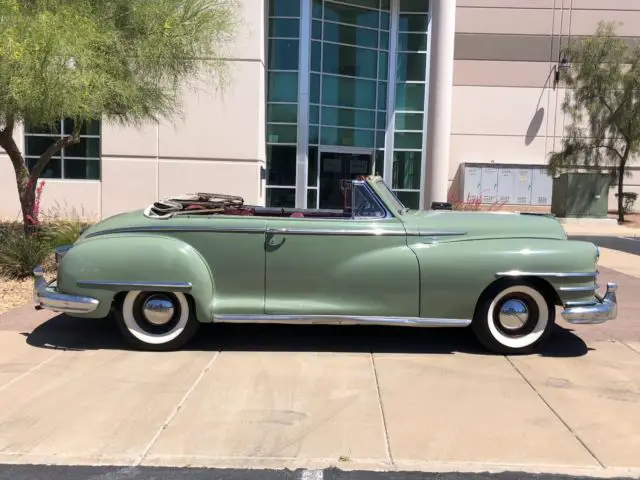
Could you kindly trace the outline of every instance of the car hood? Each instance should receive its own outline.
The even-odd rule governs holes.
[[[117,214],[110,217],[106,218],[84,230],[76,242],[80,242],[91,236],[93,236],[99,233],[107,233],[111,231],[136,227],[142,227],[146,226],[157,225],[159,221],[150,219],[144,216],[143,210],[136,210],[128,212]]]
[[[478,212],[436,210],[412,212],[405,214],[407,227],[417,229],[421,235],[431,235],[439,233],[444,237],[450,237],[452,241],[457,240],[482,239],[517,238],[538,238],[563,240],[567,238],[566,233],[561,224],[554,218],[546,215],[524,214],[513,212]]]

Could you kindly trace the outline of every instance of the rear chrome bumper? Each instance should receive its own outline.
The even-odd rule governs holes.
[[[617,298],[616,296],[617,284],[610,281],[607,285],[605,296],[601,297],[596,293],[597,301],[590,305],[583,305],[565,308],[562,313],[563,318],[569,323],[576,324],[598,324],[617,318]]]
[[[59,291],[56,286],[55,282],[47,283],[44,277],[43,267],[39,266],[33,270],[34,278],[34,303],[36,309],[47,309],[56,312],[81,314],[93,312],[99,306],[99,301],[90,297],[65,294]]]

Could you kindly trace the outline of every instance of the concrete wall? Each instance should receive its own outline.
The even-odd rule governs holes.
[[[554,86],[554,69],[559,59],[561,47],[569,39],[593,34],[600,20],[620,22],[619,34],[630,37],[640,37],[640,1],[634,0],[457,0],[453,104],[451,135],[451,152],[449,177],[452,181],[461,162],[488,162],[520,164],[545,164],[550,153],[559,148],[565,125],[571,120],[562,112],[561,107],[566,91]],[[640,172],[635,172],[626,182],[626,190],[640,192]],[[610,208],[617,207],[613,190],[610,196]]]

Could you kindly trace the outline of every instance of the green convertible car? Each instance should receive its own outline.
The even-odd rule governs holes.
[[[444,209],[417,211],[406,209],[380,177],[367,177],[343,182],[344,208],[339,210],[288,209],[245,205],[241,197],[201,193],[175,197],[155,203],[143,210],[116,215],[87,228],[73,245],[57,247],[57,280],[46,283],[41,266],[35,269],[35,306],[90,319],[113,315],[125,338],[137,348],[152,350],[178,349],[192,338],[202,322],[390,325],[413,327],[471,327],[480,342],[493,352],[504,354],[532,352],[549,335],[559,306],[566,322],[584,324],[602,323],[617,317],[616,283],[607,283],[605,295],[598,295],[598,248],[590,242],[570,241],[560,223],[549,216],[512,213],[451,211]]]

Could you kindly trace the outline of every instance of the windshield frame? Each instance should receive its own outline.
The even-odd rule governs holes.
[[[395,194],[382,178],[378,178],[371,182],[372,186],[380,197],[382,201],[386,204],[388,208],[400,215],[406,214],[410,209],[405,206],[398,198]]]

